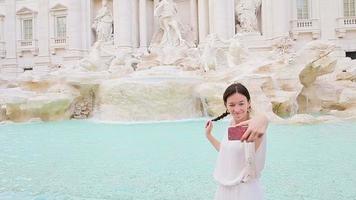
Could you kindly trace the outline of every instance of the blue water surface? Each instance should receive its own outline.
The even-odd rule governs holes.
[[[73,121],[0,125],[0,200],[140,200],[204,200],[213,199],[216,186],[212,176],[217,153],[204,136],[204,128],[205,120],[193,120],[189,121],[133,124],[118,124],[98,123],[87,121]],[[304,125],[279,125],[271,124],[268,130],[267,162],[262,178],[267,200],[347,200],[356,199],[356,123],[345,122],[334,124]],[[220,139],[227,126],[227,121],[214,123],[214,134]]]

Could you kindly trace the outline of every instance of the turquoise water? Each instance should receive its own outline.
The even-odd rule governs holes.
[[[213,199],[216,186],[212,176],[217,154],[205,138],[203,131],[205,120],[143,124],[108,124],[83,121],[74,121],[43,123],[15,124],[0,125],[0,200],[6,200],[120,200],[204,200]],[[356,199],[356,123],[308,125],[270,125],[268,135],[267,163],[262,178],[267,200],[327,200]],[[227,123],[221,122],[215,124],[214,130],[219,139]]]

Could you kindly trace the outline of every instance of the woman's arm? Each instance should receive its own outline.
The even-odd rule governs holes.
[[[269,123],[268,119],[264,113],[259,113],[257,114],[249,120],[242,122],[236,125],[237,126],[248,126],[248,128],[244,134],[241,139],[242,141],[247,140],[248,142],[252,142],[257,140],[257,139],[262,137],[265,134],[268,127],[268,123]]]
[[[206,134],[206,136],[207,138],[216,150],[219,151],[220,147],[220,143],[217,139],[216,140],[214,136],[210,134]]]
[[[205,128],[205,132],[206,136],[209,141],[218,152],[220,149],[220,143],[211,133],[213,126],[213,125],[211,121],[209,121],[206,126]]]

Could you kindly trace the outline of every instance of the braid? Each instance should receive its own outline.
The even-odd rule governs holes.
[[[228,115],[229,115],[229,112],[226,110],[224,113],[217,117],[211,120],[213,121],[217,121],[221,119],[222,119]]]

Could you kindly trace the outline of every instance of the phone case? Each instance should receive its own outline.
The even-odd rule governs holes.
[[[228,140],[240,140],[243,135],[247,129],[249,127],[245,126],[236,126],[234,127],[229,127],[228,130]]]

